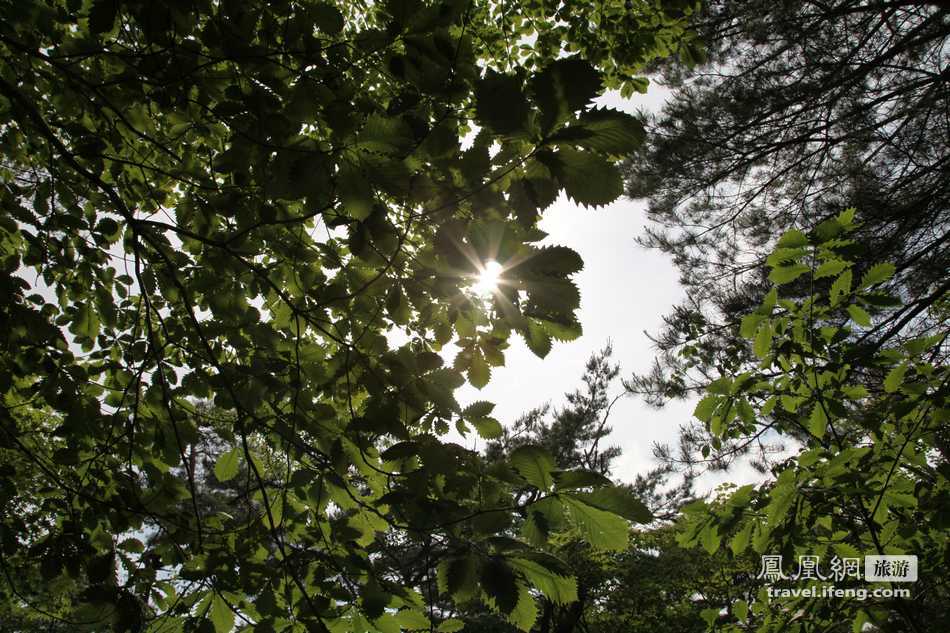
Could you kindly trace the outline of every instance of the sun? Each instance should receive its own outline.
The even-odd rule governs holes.
[[[490,296],[497,290],[501,274],[504,270],[501,264],[493,260],[488,260],[483,266],[481,271],[478,275],[475,283],[472,287],[473,292],[478,295],[484,297]]]

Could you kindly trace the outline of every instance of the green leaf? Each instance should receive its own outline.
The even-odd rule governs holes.
[[[863,309],[857,305],[851,304],[846,309],[854,322],[863,327],[870,327],[872,322],[869,314]]]
[[[478,389],[482,389],[489,382],[491,375],[491,371],[489,366],[480,352],[475,352],[472,356],[468,374],[469,382]]]
[[[559,123],[565,121],[576,111],[584,107],[600,92],[601,80],[599,73],[585,60],[577,58],[562,58],[550,63],[539,73],[533,77],[530,83],[534,98],[540,108],[542,132],[546,133]]]
[[[487,439],[495,439],[503,435],[503,428],[499,421],[490,417],[472,419],[471,422],[475,427],[480,437]]]
[[[794,504],[797,497],[797,488],[795,478],[795,472],[791,469],[786,469],[779,476],[775,484],[770,492],[770,501],[766,508],[766,516],[768,524],[773,528],[779,525],[784,519],[788,512]]]
[[[751,339],[755,336],[758,329],[758,325],[766,318],[764,315],[754,312],[744,316],[741,321],[740,330],[740,335],[744,338]]]
[[[230,633],[234,626],[235,617],[233,612],[221,596],[215,593],[209,611],[210,618],[216,633]]]
[[[721,399],[718,395],[708,395],[701,399],[695,408],[693,414],[699,421],[708,422],[712,419],[713,414]]]
[[[821,264],[817,269],[814,278],[817,279],[833,276],[838,274],[851,265],[849,262],[838,260],[833,260]]]
[[[754,423],[755,419],[755,412],[751,405],[746,398],[741,397],[736,400],[736,405],[739,416],[742,420],[748,424]]]
[[[522,90],[522,79],[515,75],[504,75],[489,69],[484,77],[475,87],[476,119],[496,133],[504,135],[513,133],[524,128],[528,117],[529,107],[527,100]]]
[[[889,262],[885,262],[872,266],[863,276],[860,283],[859,288],[865,288],[886,281],[892,277],[896,270],[895,265]]]
[[[562,246],[548,246],[539,249],[529,257],[522,266],[536,273],[558,275],[567,275],[578,272],[583,269],[583,260],[577,252],[570,248]],[[520,266],[513,270],[519,270]]]
[[[889,393],[893,393],[897,392],[903,383],[905,375],[909,366],[901,364],[891,369],[888,373],[883,384],[885,392]]]
[[[477,401],[464,408],[462,412],[462,417],[466,419],[475,419],[489,416],[495,408],[495,404],[487,401]]]
[[[811,434],[820,439],[825,435],[828,423],[828,418],[821,403],[816,403],[809,417],[808,424],[808,429]]]
[[[394,615],[401,628],[408,630],[430,630],[431,626],[429,618],[422,612],[416,609],[410,608],[396,611]]]
[[[645,504],[636,497],[631,490],[625,487],[612,485],[598,488],[589,493],[575,493],[573,496],[596,508],[616,514],[636,523],[648,523],[653,520],[652,514]]]
[[[741,529],[737,532],[730,542],[730,548],[734,555],[738,556],[747,549],[750,541],[753,525],[751,521],[745,523]]]
[[[711,631],[719,616],[720,608],[705,608],[700,611],[700,616],[707,625],[707,626]]]
[[[789,266],[780,266],[773,269],[768,276],[769,280],[778,285],[786,284],[791,282],[810,270],[808,266],[801,264],[796,264]]]
[[[455,600],[463,601],[474,595],[477,588],[476,582],[478,569],[477,561],[473,554],[440,561],[437,567],[437,580],[440,592],[451,595]]]
[[[733,612],[738,619],[744,621],[748,618],[749,607],[747,602],[743,600],[737,600],[733,605]]]
[[[513,611],[508,616],[508,621],[518,629],[527,633],[531,630],[537,618],[537,607],[535,599],[525,585],[518,583],[518,601]]]
[[[577,581],[572,577],[562,575],[546,567],[535,561],[522,558],[513,558],[508,561],[511,567],[520,572],[526,580],[539,590],[546,597],[557,604],[562,605],[577,601]]]
[[[602,109],[595,109],[584,112],[577,125],[569,126],[559,131],[550,138],[552,142],[593,150],[610,155],[626,156],[641,145],[645,139],[645,131],[639,120],[628,114],[619,111]]]
[[[841,225],[845,227],[850,227],[853,223],[857,210],[853,207],[849,207],[840,213],[836,218],[837,222]]]
[[[455,633],[462,630],[465,626],[465,622],[461,620],[453,618],[448,618],[450,619],[443,620],[436,629],[440,633]]]
[[[703,547],[708,554],[712,555],[720,550],[722,538],[718,531],[717,525],[709,525],[701,532],[701,542]]]
[[[238,474],[240,458],[243,452],[240,447],[235,446],[230,450],[220,455],[217,459],[214,466],[214,472],[216,479],[220,482],[225,482],[231,480]]]
[[[526,445],[517,448],[511,454],[509,460],[511,464],[528,483],[543,491],[550,490],[554,483],[553,475],[556,465],[553,459],[548,452],[539,446]]]
[[[850,294],[851,290],[852,274],[851,270],[847,270],[839,276],[832,285],[829,292],[829,297],[831,306],[836,306],[842,298]]]
[[[582,469],[567,471],[555,471],[554,476],[556,484],[556,490],[567,490],[590,487],[611,486],[613,485],[610,479],[597,472]]]
[[[756,356],[761,359],[765,359],[769,354],[771,349],[773,334],[771,324],[767,321],[762,324],[757,333],[754,341],[753,350]]]
[[[523,334],[525,342],[528,347],[534,354],[540,358],[545,358],[552,348],[551,337],[544,327],[544,326],[534,320],[530,320],[527,327],[527,332]]]
[[[76,313],[71,326],[72,331],[78,336],[82,336],[90,339],[95,340],[99,332],[100,323],[98,315],[90,301],[77,304],[76,309]]]
[[[563,495],[561,498],[581,536],[594,547],[598,549],[619,551],[627,547],[629,535],[627,522],[618,515],[591,506],[572,495]]]
[[[346,214],[350,217],[357,220],[365,220],[370,217],[373,210],[373,190],[358,166],[345,162],[340,168],[336,181],[338,194]]]
[[[623,181],[619,169],[606,159],[595,153],[575,150],[567,148],[562,148],[547,160],[548,165],[566,192],[569,198],[578,203],[587,206],[603,206],[615,200],[623,193]]]
[[[498,556],[492,556],[483,564],[480,579],[482,589],[494,603],[495,607],[503,614],[509,614],[514,610],[518,602],[518,588],[514,572],[504,559]]]
[[[778,241],[776,245],[777,248],[800,248],[808,245],[808,239],[802,231],[796,229],[792,229],[784,233]]]

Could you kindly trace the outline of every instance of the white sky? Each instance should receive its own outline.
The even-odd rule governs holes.
[[[650,369],[656,352],[645,332],[657,333],[664,315],[685,296],[671,259],[658,251],[642,248],[635,240],[646,224],[645,202],[622,198],[603,208],[585,208],[574,204],[563,195],[544,213],[540,227],[550,235],[541,244],[570,246],[583,257],[585,268],[574,277],[581,293],[580,321],[585,334],[575,341],[556,343],[546,359],[538,359],[516,335],[505,353],[505,367],[494,368],[490,382],[480,391],[467,384],[456,394],[462,405],[478,400],[488,400],[497,404],[493,415],[506,427],[523,413],[548,401],[557,406],[564,403],[564,394],[582,386],[580,381],[587,359],[609,341],[614,345],[613,360],[621,366],[621,377]],[[624,397],[612,409],[609,425],[614,429],[608,443],[619,446],[624,453],[614,462],[614,477],[627,482],[656,464],[652,452],[654,442],[675,442],[679,426],[690,420],[696,400],[672,402],[660,411],[649,407],[637,398]],[[600,98],[597,104],[633,113],[638,108],[652,109],[660,108],[670,91],[652,84],[649,93],[623,101],[616,92]],[[702,478],[699,487],[706,490],[723,481],[746,482],[757,478],[749,468],[742,468],[727,474]],[[615,391],[619,394],[623,389],[618,380]]]

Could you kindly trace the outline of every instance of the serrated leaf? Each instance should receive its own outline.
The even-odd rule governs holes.
[[[412,136],[407,124],[400,118],[383,116],[379,114],[372,114],[367,119],[361,130],[357,133],[356,142],[353,147],[375,152],[386,153],[399,153],[411,148],[413,143]]]
[[[764,360],[768,355],[771,349],[773,334],[770,322],[766,321],[761,326],[756,334],[753,346],[753,351],[757,357]]]
[[[851,290],[852,274],[850,269],[842,273],[833,283],[829,292],[829,297],[831,306],[836,306],[842,298],[850,294]]]
[[[746,620],[748,615],[749,609],[748,603],[743,600],[739,600],[734,603],[732,608],[734,613],[739,620],[744,621]]]
[[[487,401],[477,401],[464,408],[462,412],[462,417],[468,419],[475,419],[489,416],[495,408],[495,404]]]
[[[850,266],[850,263],[840,260],[833,260],[821,264],[817,269],[814,278],[817,279],[833,276],[838,274]]]
[[[563,58],[552,62],[531,79],[531,88],[536,102],[540,110],[541,118],[542,132],[546,133],[558,124],[570,118],[572,113],[584,107],[597,95],[601,87],[601,79],[599,74],[588,61],[577,58]]]
[[[380,616],[372,621],[373,624],[380,633],[400,633],[401,629],[398,620],[390,613],[384,613]]]
[[[528,347],[534,354],[540,358],[545,358],[552,348],[551,337],[542,325],[532,320],[528,322],[527,332],[522,334]]]
[[[549,321],[543,321],[544,328],[551,338],[562,342],[566,342],[575,340],[581,336],[583,332],[580,323],[574,322],[568,324]]]
[[[593,507],[613,513],[637,523],[648,523],[653,520],[652,514],[645,504],[636,497],[631,490],[623,487],[610,485],[598,488],[589,493],[575,493],[574,496]]]
[[[770,501],[766,508],[766,516],[769,525],[773,527],[778,525],[784,518],[795,502],[797,495],[797,489],[794,470],[790,469],[786,469],[779,476],[770,493]]]
[[[509,560],[510,566],[521,573],[527,581],[539,590],[546,597],[556,604],[562,605],[577,601],[577,581],[572,577],[561,575],[535,561],[522,558],[513,558]]]
[[[549,166],[570,199],[585,206],[603,206],[615,200],[623,193],[623,183],[622,176],[618,168],[608,160],[595,153],[563,148],[548,162]]]
[[[693,413],[694,416],[701,421],[708,422],[712,419],[713,414],[721,399],[719,396],[713,395],[707,395],[698,402]]]
[[[580,292],[576,285],[568,279],[539,275],[521,282],[521,286],[528,295],[530,306],[548,314],[553,313],[565,318],[571,317],[574,310],[580,306]],[[550,321],[540,321],[543,328],[551,335]]]
[[[889,393],[893,393],[898,391],[903,382],[908,366],[902,364],[891,369],[888,373],[883,384],[885,392]]]
[[[810,270],[808,266],[801,264],[796,264],[789,266],[780,266],[773,269],[768,276],[769,280],[778,285],[786,284],[791,282]]]
[[[482,389],[489,382],[491,375],[491,370],[483,355],[479,352],[472,353],[468,374],[469,382],[478,389]]]
[[[216,593],[213,597],[209,611],[210,619],[216,633],[230,633],[234,626],[235,617],[233,612],[221,596]]]
[[[499,134],[511,134],[525,127],[530,107],[522,90],[522,81],[518,76],[501,74],[489,69],[483,79],[478,82],[475,91],[476,119],[482,124]]]
[[[556,490],[567,490],[590,487],[611,486],[612,484],[611,480],[597,472],[581,469],[567,471],[556,471],[554,475]]]
[[[465,626],[465,622],[461,620],[453,618],[448,618],[450,619],[443,620],[436,629],[439,633],[455,633],[462,630]]]
[[[548,452],[539,446],[531,445],[525,445],[514,450],[509,457],[509,462],[528,483],[543,491],[549,491],[554,483],[553,475],[556,465],[553,459]]]
[[[763,315],[754,312],[743,316],[740,327],[740,334],[743,338],[752,339],[756,334],[760,322],[767,317]]]
[[[775,247],[782,248],[798,248],[808,246],[808,239],[802,231],[796,229],[792,229],[784,233],[778,241]]]
[[[477,559],[470,554],[449,560],[443,568],[440,563],[439,570],[439,585],[446,587],[442,591],[450,595],[457,600],[464,601],[475,594],[478,568]]]
[[[495,439],[503,435],[503,427],[499,421],[490,417],[484,417],[482,418],[472,419],[471,422],[475,427],[480,437],[484,439]]]
[[[766,264],[772,268],[780,266],[787,262],[792,262],[802,257],[807,251],[803,248],[777,248],[766,258]]]
[[[537,607],[535,599],[525,585],[518,583],[518,600],[516,605],[512,612],[508,615],[508,620],[513,626],[526,633],[530,631],[537,619]]]
[[[854,322],[863,327],[870,327],[872,322],[870,315],[863,309],[857,305],[851,304],[846,309]]]
[[[843,226],[849,226],[853,223],[856,212],[856,208],[850,207],[840,213],[836,218],[837,222]]]
[[[78,336],[82,336],[94,340],[98,335],[100,324],[98,315],[91,303],[86,302],[77,304],[76,309],[76,314],[71,325],[71,330]]]
[[[480,583],[483,590],[493,602],[498,611],[507,615],[514,610],[518,602],[518,588],[514,572],[504,559],[498,556],[492,556],[483,564],[480,576]]]
[[[403,630],[429,630],[431,626],[429,618],[419,610],[410,608],[411,609],[403,609],[395,612],[394,616]]]
[[[572,495],[562,495],[562,502],[567,509],[575,525],[584,539],[594,547],[598,549],[618,551],[627,547],[629,535],[627,522],[618,515],[591,506]]]
[[[895,265],[889,262],[885,262],[872,266],[863,276],[860,283],[860,288],[866,288],[875,284],[884,282],[892,277],[896,270]]]
[[[753,526],[753,522],[747,522],[735,535],[730,542],[730,548],[735,556],[739,555],[747,549],[750,539]]]
[[[527,269],[537,273],[559,275],[567,275],[578,272],[583,269],[583,261],[579,254],[571,248],[563,246],[548,246],[539,249],[531,255],[523,265]]]
[[[337,192],[346,214],[350,217],[357,220],[366,220],[371,215],[373,208],[373,191],[371,185],[358,167],[349,163],[343,163],[336,177],[336,184]]]
[[[752,424],[755,420],[755,412],[751,405],[746,398],[742,397],[737,399],[736,404],[737,409],[740,419],[748,424]]]
[[[808,424],[808,429],[811,434],[820,439],[825,435],[827,429],[828,419],[824,409],[821,403],[816,403],[809,417]]]
[[[214,472],[216,479],[220,482],[225,482],[231,480],[239,473],[239,467],[240,457],[243,451],[240,447],[235,446],[230,450],[220,455],[216,461],[214,467]]]
[[[609,155],[627,155],[641,145],[645,139],[645,131],[640,121],[633,116],[617,110],[595,109],[584,112],[577,125],[569,126],[559,131],[550,138],[552,142],[566,144],[581,148],[594,150]]]

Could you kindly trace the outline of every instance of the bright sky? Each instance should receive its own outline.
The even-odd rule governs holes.
[[[675,268],[667,255],[641,247],[635,240],[646,224],[645,202],[622,198],[603,208],[585,208],[574,204],[563,196],[544,213],[540,228],[549,234],[542,244],[570,246],[582,256],[586,267],[574,277],[581,293],[580,321],[585,334],[573,342],[557,343],[545,360],[537,358],[517,335],[512,337],[504,368],[494,368],[490,383],[480,391],[466,384],[457,395],[463,405],[479,399],[497,403],[493,416],[508,426],[521,414],[544,403],[563,404],[563,395],[579,387],[586,360],[610,340],[614,349],[614,361],[621,366],[621,377],[650,369],[655,353],[645,332],[656,333],[666,312],[685,296]],[[655,442],[675,442],[679,426],[690,420],[695,401],[669,403],[663,410],[652,409],[634,397],[624,397],[612,409],[609,425],[614,429],[609,442],[622,448],[623,454],[614,464],[614,477],[627,482],[656,464],[651,451]],[[634,113],[639,108],[654,109],[660,107],[669,93],[661,87],[651,86],[649,94],[623,100],[615,93],[599,99],[598,104]],[[727,475],[703,478],[700,487],[707,490],[723,480],[746,481],[756,478],[748,468]],[[623,391],[618,381],[616,393]]]

